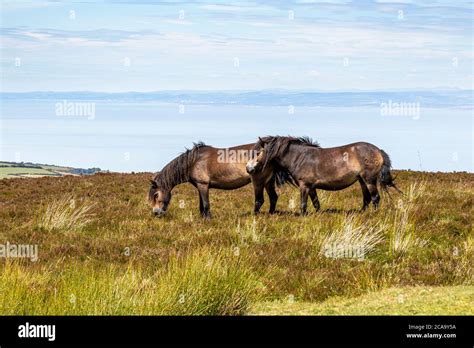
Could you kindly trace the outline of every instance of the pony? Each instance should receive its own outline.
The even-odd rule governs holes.
[[[264,202],[264,188],[270,198],[270,214],[275,213],[278,196],[274,184],[283,185],[288,178],[288,174],[283,170],[270,165],[254,176],[246,172],[246,163],[254,157],[254,148],[256,144],[247,144],[226,148],[216,148],[200,142],[195,144],[192,148],[188,149],[170,162],[152,179],[148,194],[148,201],[155,216],[161,217],[165,214],[170,204],[173,187],[183,183],[190,183],[197,189],[199,196],[199,208],[201,216],[207,219],[211,218],[209,196],[209,189],[235,190],[253,182],[255,198],[254,213],[258,213]]]
[[[375,209],[379,208],[380,198],[377,186],[378,183],[386,192],[390,186],[402,193],[395,184],[391,171],[391,161],[387,153],[372,144],[364,142],[359,142],[332,148],[323,148],[316,142],[307,137],[275,136],[270,136],[259,139],[255,146],[256,156],[249,160],[246,167],[248,173],[254,175],[264,172],[270,167],[277,166],[289,174],[287,181],[300,189],[300,210],[302,215],[306,215],[308,195],[310,197],[315,209],[319,210],[320,206],[316,191],[316,189],[335,191],[344,189],[357,182],[361,185],[364,211],[372,201]]]

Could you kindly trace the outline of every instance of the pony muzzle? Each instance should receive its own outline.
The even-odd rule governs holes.
[[[153,208],[153,213],[156,217],[160,217],[164,215],[166,212],[167,211],[161,208]]]
[[[250,163],[249,162],[246,166],[246,170],[248,174],[250,174],[254,173],[256,169],[255,167],[256,166]]]

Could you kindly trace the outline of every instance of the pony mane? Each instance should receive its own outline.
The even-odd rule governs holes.
[[[312,137],[305,136],[301,136],[303,137],[298,137],[297,139],[300,143],[305,145],[319,148],[321,147],[319,143],[311,138]]]
[[[293,144],[318,148],[320,148],[318,141],[313,141],[310,137],[306,136],[301,137],[283,136],[268,136],[261,139],[266,145],[264,168],[274,159],[282,155],[287,151],[289,146]]]
[[[189,181],[189,175],[190,169],[197,159],[198,154],[200,149],[204,147],[209,147],[206,144],[200,141],[201,142],[193,143],[192,149],[185,148],[185,151],[166,165],[161,171],[157,173],[153,180],[152,185],[161,189],[170,190],[177,185]]]

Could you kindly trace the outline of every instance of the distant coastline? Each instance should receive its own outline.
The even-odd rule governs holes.
[[[474,90],[449,89],[445,90],[434,90],[378,91],[346,91],[342,92],[316,91],[267,90],[255,91],[170,91],[113,93],[81,91],[75,92],[0,92],[0,100],[51,100],[56,101],[69,100],[144,102],[177,103],[191,105],[244,105],[267,106],[312,106],[331,107],[378,106],[389,101],[408,103],[419,103],[421,107],[438,108],[472,108],[474,104],[473,98]]]

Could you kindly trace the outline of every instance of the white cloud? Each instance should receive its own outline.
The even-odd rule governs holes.
[[[39,40],[45,40],[50,38],[51,36],[51,35],[43,33],[40,33],[28,31],[24,31],[20,33],[27,37],[33,38]]]

